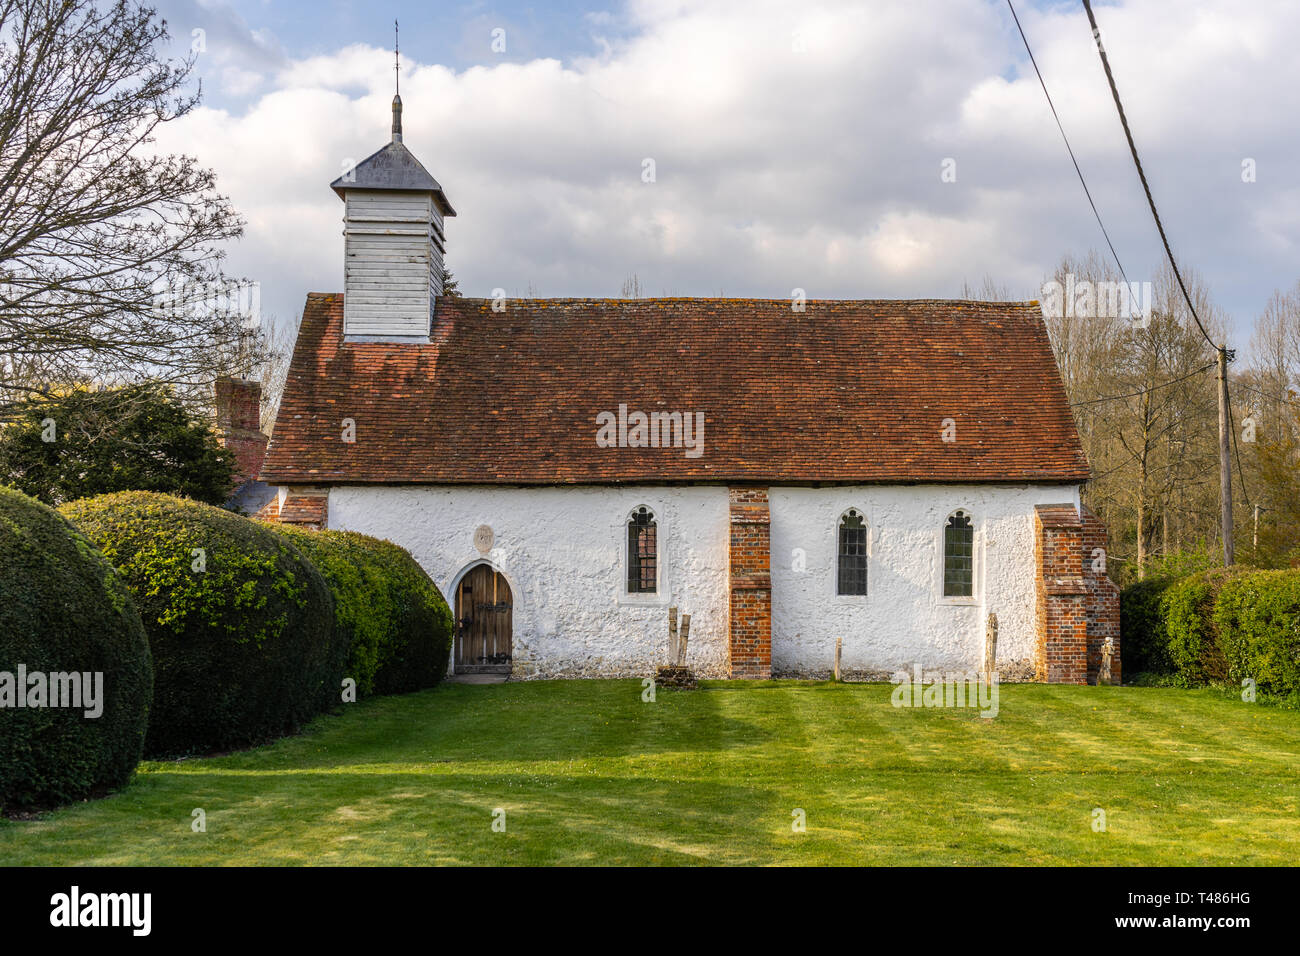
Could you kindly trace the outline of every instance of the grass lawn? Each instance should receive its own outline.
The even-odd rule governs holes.
[[[887,684],[713,682],[694,692],[659,691],[656,703],[643,703],[638,681],[553,681],[482,686],[448,685],[424,693],[365,701],[314,723],[307,733],[258,749],[218,758],[145,763],[126,792],[29,821],[0,820],[0,864],[1295,864],[1300,857],[1300,713],[1238,702],[1210,690],[1003,685],[998,718],[986,721],[970,710],[894,709]],[[193,808],[205,809],[207,832],[191,832]],[[807,832],[791,832],[794,809],[806,811]],[[495,808],[505,809],[506,832],[491,829]],[[1097,806],[1106,812],[1106,832],[1092,829]]]

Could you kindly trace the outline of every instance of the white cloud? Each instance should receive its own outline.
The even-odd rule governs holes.
[[[1062,254],[1103,244],[1010,18],[1001,4],[938,0],[882,5],[764,0],[675,3],[642,0],[611,16],[590,18],[594,30],[617,20],[636,29],[589,60],[492,59],[461,73],[419,61],[420,50],[403,49],[406,143],[438,178],[461,215],[448,223],[448,261],[468,295],[533,287],[544,295],[610,295],[634,270],[651,293],[786,296],[794,285],[825,297],[950,296],[985,274],[1027,296]],[[1298,62],[1285,46],[1300,30],[1300,10],[1280,0],[1250,4],[1153,2],[1096,8],[1138,142],[1176,250],[1247,323],[1275,285],[1293,285],[1300,237],[1296,211]],[[392,51],[342,44],[334,53],[227,71],[233,83],[264,90],[239,113],[202,109],[172,130],[165,144],[200,156],[249,221],[246,239],[232,252],[231,268],[262,281],[263,302],[282,315],[299,309],[305,292],[340,290],[342,282],[341,202],[326,188],[347,159],[361,159],[388,141]],[[1083,14],[1073,6],[1020,13],[1047,82],[1131,278],[1147,276],[1159,263],[1159,247]],[[1241,184],[1240,160],[1257,158],[1259,182]],[[957,159],[957,182],[940,182],[940,162]],[[640,182],[645,157],[656,159],[657,183]]]
[[[222,91],[231,97],[244,97],[256,91],[264,81],[264,77],[261,73],[232,66],[222,70],[220,75]]]

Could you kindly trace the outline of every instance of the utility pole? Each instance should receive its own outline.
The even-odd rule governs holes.
[[[1227,368],[1229,355],[1226,345],[1218,347],[1218,398],[1221,504],[1221,515],[1224,561],[1224,566],[1231,566],[1234,562],[1233,545],[1233,525],[1230,445],[1228,400]]]

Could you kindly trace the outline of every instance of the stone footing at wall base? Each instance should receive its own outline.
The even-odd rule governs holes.
[[[903,665],[895,669],[841,669],[842,681],[846,683],[891,683],[898,674],[905,673],[910,681],[914,675],[912,665]],[[1029,658],[1007,662],[999,662],[997,671],[998,683],[1035,683],[1034,661]],[[773,667],[772,679],[825,681],[833,680],[833,668],[804,668],[785,665]],[[965,668],[922,668],[922,680],[927,681],[980,672],[978,664]]]
[[[516,664],[512,668],[510,675],[511,681],[592,679],[613,680],[643,679],[654,676],[663,665],[651,663],[596,663],[584,665],[560,664],[550,665]],[[714,663],[686,668],[697,680],[721,680],[729,677],[726,663]]]
[[[516,662],[508,678],[513,681],[531,680],[612,679],[643,679],[654,675],[657,684],[667,686],[658,676],[661,672],[678,669],[651,663],[623,664],[598,662],[582,665],[563,664],[539,665],[528,662]],[[847,683],[890,683],[897,674],[906,673],[911,680],[913,670],[911,665],[903,665],[895,669],[859,668],[842,668],[842,680]],[[828,681],[833,679],[833,669],[828,667],[801,667],[782,665],[773,668],[769,679],[786,680]],[[998,679],[1000,683],[1035,683],[1034,660],[1026,659],[998,663]],[[690,673],[696,681],[734,679],[725,662],[711,662],[680,669]],[[922,668],[922,678],[926,680],[979,672],[978,664],[968,667]]]
[[[829,681],[834,679],[834,668],[800,667],[780,667],[774,666],[771,675],[772,679],[779,680]],[[843,682],[865,683],[878,682],[888,682],[892,673],[891,671],[869,669],[849,669],[841,668],[841,677]]]
[[[726,663],[716,663],[686,668],[669,668],[663,665],[631,665],[595,664],[580,666],[516,664],[508,676],[511,681],[592,679],[613,680],[642,679],[653,675],[659,686],[670,686],[668,681],[659,678],[662,672],[680,670],[690,674],[694,680],[725,680],[731,678]],[[846,683],[890,683],[897,674],[906,673],[910,679],[914,673],[908,665],[894,670],[842,668],[842,681]],[[1024,659],[1010,662],[998,662],[998,679],[1000,683],[1036,683],[1033,659]],[[829,681],[833,678],[833,668],[777,666],[773,670],[769,679],[780,680]],[[979,666],[972,665],[968,668],[923,668],[922,679],[926,680],[979,672]]]

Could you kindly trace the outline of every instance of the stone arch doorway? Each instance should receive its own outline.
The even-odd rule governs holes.
[[[456,632],[454,669],[456,673],[492,673],[509,674],[511,669],[513,600],[511,588],[504,575],[487,564],[478,564],[469,570],[457,584],[455,592],[455,610]]]

